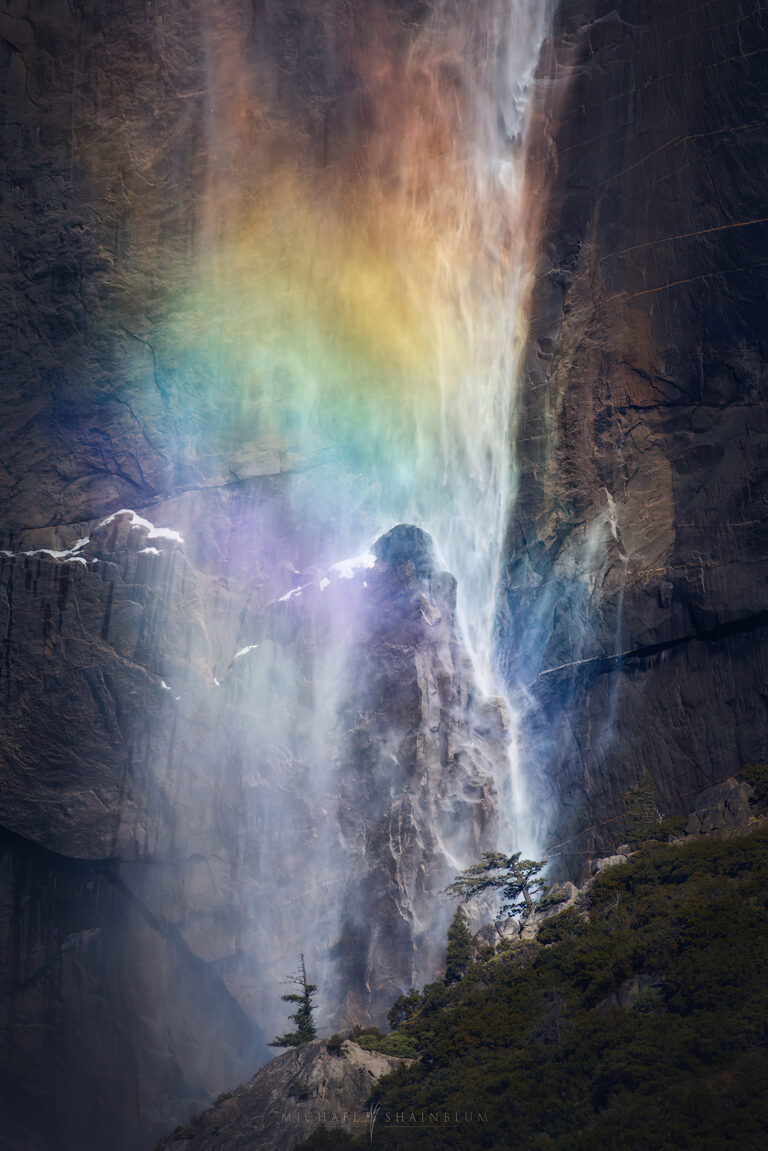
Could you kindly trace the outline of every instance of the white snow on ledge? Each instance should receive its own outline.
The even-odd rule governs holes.
[[[257,649],[259,645],[255,644],[253,645],[249,645],[242,648],[235,654],[234,659],[238,659],[246,655],[252,651]]]
[[[376,556],[371,552],[366,552],[354,557],[341,561],[333,565],[328,571],[328,575],[334,574],[345,580],[352,579],[358,572],[372,569],[376,563]]]
[[[286,602],[296,597],[300,596],[303,590],[310,585],[309,583],[293,589],[280,597],[277,602]]]
[[[352,580],[357,574],[373,569],[377,561],[376,557],[372,552],[368,551],[351,558],[340,561],[330,567],[325,576],[316,581],[312,581],[289,591],[273,602],[287,602],[302,595],[305,589],[316,584],[322,593],[331,585],[332,579]],[[362,586],[367,587],[365,580]]]
[[[120,516],[131,515],[131,529],[143,528],[147,530],[148,539],[166,539],[183,544],[184,540],[179,532],[170,528],[158,528],[150,521],[140,516],[131,509],[121,509],[100,522],[99,529],[107,526]]]
[[[88,563],[97,564],[97,559],[88,560],[77,554],[91,542],[89,537],[82,537],[70,548],[61,550],[46,548],[30,550],[18,553],[7,550],[0,550],[0,555],[9,558],[17,558],[20,554],[27,557],[47,556],[55,560],[62,560],[66,562],[76,562],[87,567]],[[131,529],[141,528],[147,530],[147,539],[164,539],[181,544],[185,541],[179,532],[170,528],[159,528],[130,509],[122,509],[99,522],[99,529],[107,526],[120,516],[127,515],[131,516]],[[145,554],[158,556],[162,554],[161,550],[155,547],[149,546],[142,549],[139,554]]]
[[[87,567],[88,561],[84,558],[75,554],[90,543],[90,537],[84,537],[75,542],[72,548],[63,550],[49,549],[41,549],[29,550],[19,553],[6,550],[0,551],[0,555],[10,558],[17,558],[18,554],[28,557],[39,555],[44,555],[53,559],[79,563]],[[89,562],[96,563],[96,559]]]

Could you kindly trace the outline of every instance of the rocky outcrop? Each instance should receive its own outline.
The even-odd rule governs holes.
[[[5,905],[0,971],[12,1005],[3,1077],[8,1095],[7,1122],[20,1124],[31,1149],[47,1148],[55,1129],[65,1132],[63,1147],[102,1147],[108,1125],[121,1127],[110,1145],[123,1147],[158,1134],[246,1073],[266,1056],[263,1035],[286,1029],[279,987],[301,949],[321,990],[320,1015],[325,1025],[381,1020],[397,994],[433,977],[441,964],[449,906],[438,894],[453,875],[456,857],[468,862],[495,841],[497,785],[506,776],[507,738],[504,706],[479,694],[455,618],[455,580],[438,566],[429,536],[412,527],[398,526],[377,541],[372,552],[321,574],[293,572],[288,590],[274,597],[199,570],[189,561],[184,536],[127,509],[83,529],[71,547],[9,551],[0,559],[5,647],[0,681],[4,732],[2,816],[8,838],[9,898]],[[32,1086],[45,1071],[67,1087],[65,1100],[53,1091],[49,1110],[31,1108]],[[102,1052],[104,1019],[109,1030],[109,1053]],[[70,1012],[85,1013],[76,1028]]]
[[[399,1066],[403,1060],[361,1048],[351,1040],[344,1041],[336,1054],[329,1051],[324,1041],[315,1040],[278,1057],[261,1070],[248,1082],[221,1100],[213,1108],[160,1142],[157,1151],[219,1151],[223,1147],[253,1151],[288,1151],[315,1128],[324,1125],[333,1130],[345,1130],[360,1135],[376,1120],[365,1108],[376,1081]]]
[[[0,978],[14,1004],[0,1061],[6,1131],[19,1124],[17,1144],[38,1151],[132,1147],[188,1115],[266,1056],[263,1038],[285,1028],[279,986],[301,948],[322,991],[324,1021],[379,1019],[398,992],[433,976],[440,963],[448,907],[434,897],[459,865],[493,844],[499,790],[508,786],[507,718],[501,701],[481,699],[455,618],[455,582],[436,563],[427,538],[403,527],[380,542],[371,567],[335,566],[390,519],[367,508],[359,490],[368,443],[363,436],[350,473],[338,481],[336,450],[290,425],[306,416],[303,393],[274,415],[296,349],[294,328],[268,388],[252,362],[223,364],[206,294],[235,256],[226,244],[212,257],[217,228],[242,223],[248,239],[257,191],[299,160],[311,167],[304,191],[314,197],[321,175],[356,190],[361,161],[378,171],[393,162],[367,145],[377,126],[364,96],[366,68],[387,97],[388,83],[346,3],[164,2],[161,6],[19,1],[0,13],[2,185],[0,320],[4,351],[0,397],[0,713],[2,721],[0,820],[12,843],[13,899],[3,907]],[[339,389],[360,389],[342,424],[318,401],[336,444],[360,415],[388,471],[388,427],[369,404],[355,344],[375,329],[367,313],[325,371]],[[385,2],[364,9],[402,60],[424,6]],[[232,293],[217,296],[216,323],[262,288],[241,268]],[[278,253],[306,251],[307,226],[296,218],[300,240]],[[328,491],[352,509],[343,531]],[[32,1103],[34,1083],[51,1108]],[[454,91],[450,68],[439,82]],[[247,315],[248,339],[260,323]]]
[[[686,812],[689,796],[766,754],[766,626],[768,619],[765,456],[768,418],[765,402],[765,349],[758,317],[764,300],[765,188],[765,13],[746,3],[719,1],[683,9],[653,0],[586,0],[559,5],[541,80],[539,154],[530,171],[531,186],[542,199],[542,241],[517,442],[520,488],[508,539],[508,559],[502,591],[505,632],[499,649],[511,690],[520,692],[532,770],[541,765],[541,802],[553,811],[552,842],[569,839],[571,872],[579,873],[587,855],[611,851],[612,820],[621,810],[621,793],[649,769],[664,812]]]
[[[687,835],[715,833],[726,834],[731,830],[745,827],[755,815],[749,803],[754,794],[754,790],[748,783],[731,778],[716,786],[705,790],[697,797],[694,811],[690,814],[685,830]]]

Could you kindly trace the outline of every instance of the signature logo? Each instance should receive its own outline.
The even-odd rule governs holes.
[[[370,1124],[370,1141],[372,1144],[373,1137],[374,1125],[381,1109],[379,1104],[371,1108],[368,1113],[368,1120]]]

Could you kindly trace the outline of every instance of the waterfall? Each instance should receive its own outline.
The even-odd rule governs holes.
[[[360,597],[383,535],[400,523],[424,530],[434,542],[438,564],[458,581],[457,617],[475,685],[460,705],[469,725],[485,706],[477,763],[492,762],[499,816],[495,844],[534,854],[537,833],[518,763],[516,720],[496,670],[494,647],[498,578],[515,485],[513,442],[531,276],[531,209],[526,190],[527,132],[535,71],[550,12],[543,0],[436,0],[434,4],[307,2],[301,5],[259,5],[260,22],[241,36],[213,9],[205,26],[206,140],[194,250],[178,254],[170,279],[176,285],[159,343],[172,353],[187,409],[178,434],[202,471],[211,455],[230,456],[232,474],[255,454],[282,483],[272,509],[231,535],[234,552],[255,529],[268,535],[273,563],[259,579],[243,620],[232,669],[240,712],[224,714],[229,732],[238,732],[238,762],[263,761],[244,771],[243,819],[251,823],[257,874],[272,877],[251,910],[259,954],[280,954],[273,941],[292,938],[287,900],[298,882],[291,860],[291,835],[304,836],[305,869],[326,950],[301,945],[316,965],[327,964],[334,935],[363,931],[344,892],[346,850],[364,861],[370,827],[339,830],[327,815],[339,807],[340,719],[354,694],[355,636],[372,624]],[[482,841],[481,833],[435,817],[434,836],[444,864],[465,866]],[[281,792],[287,779],[314,811],[305,819]],[[415,904],[404,908],[415,933],[429,934]],[[499,723],[506,727],[503,757],[488,751]],[[379,781],[382,793],[399,803],[395,781]],[[447,612],[451,592],[440,584],[440,611]],[[268,1004],[258,1002],[260,1018],[270,1018]]]

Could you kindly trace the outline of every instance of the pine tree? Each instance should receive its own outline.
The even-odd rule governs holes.
[[[275,1047],[295,1047],[310,1041],[316,1037],[316,1031],[313,1020],[313,1009],[312,998],[317,990],[317,985],[311,984],[307,980],[304,955],[300,954],[300,966],[296,973],[288,978],[290,982],[302,987],[302,994],[292,993],[281,996],[282,1001],[297,1004],[297,1010],[288,1017],[296,1023],[296,1031],[279,1036],[268,1045]]]
[[[417,1014],[422,1005],[421,995],[412,987],[406,996],[401,994],[395,1001],[387,1016],[390,1026],[395,1029]]]
[[[446,890],[463,904],[487,890],[499,889],[502,900],[499,918],[526,914],[533,908],[533,896],[544,888],[544,880],[539,876],[547,860],[535,861],[520,858],[520,852],[507,856],[499,852],[484,852],[481,861],[462,871]],[[524,903],[518,902],[521,896]]]
[[[459,981],[465,974],[473,958],[475,950],[474,938],[469,928],[466,915],[462,907],[458,906],[448,930],[448,940],[446,962],[445,984],[449,986]]]

